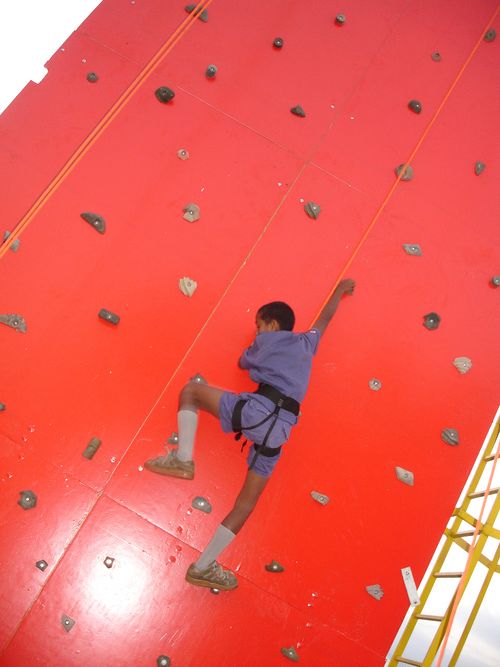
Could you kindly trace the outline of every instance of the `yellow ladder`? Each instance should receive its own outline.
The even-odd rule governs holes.
[[[500,423],[500,416],[497,416],[483,455],[478,464],[467,492],[461,506],[456,508],[452,514],[453,524],[444,531],[445,540],[442,549],[436,560],[433,570],[426,583],[420,598],[420,604],[413,609],[412,613],[386,667],[397,667],[401,665],[411,665],[415,667],[431,667],[446,633],[458,588],[459,581],[463,578],[462,586],[464,591],[471,578],[479,561],[487,568],[487,572],[450,661],[448,667],[455,666],[474,622],[494,572],[500,572],[500,543],[492,560],[485,556],[483,552],[488,536],[500,541],[500,530],[493,528],[500,509],[500,497],[499,488],[482,489],[478,490],[478,486],[488,464],[498,458]],[[443,615],[426,614],[424,609],[436,580],[444,578],[457,579],[457,586]],[[427,652],[422,660],[415,660],[403,655],[419,621],[431,621],[436,623],[435,633]],[[465,538],[473,536],[479,522],[478,538],[474,546],[469,565],[465,572],[447,572],[442,569],[453,543],[469,553],[471,545]],[[483,497],[487,494],[496,496],[487,518],[481,523],[469,513],[469,505],[475,499]],[[463,522],[472,527],[468,530],[460,530]]]

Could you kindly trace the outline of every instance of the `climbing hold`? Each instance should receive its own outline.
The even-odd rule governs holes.
[[[197,509],[205,513],[209,513],[212,511],[212,507],[208,500],[202,497],[198,496],[193,499],[191,504],[193,508]]]
[[[284,41],[281,37],[276,37],[273,42],[273,46],[277,49],[281,49],[283,47]]]
[[[294,647],[287,648],[282,646],[281,651],[282,655],[283,655],[287,658],[295,662],[299,662],[300,659]]]
[[[314,219],[317,219],[321,210],[320,206],[317,204],[313,202],[309,202],[304,205],[304,209],[308,216]]]
[[[27,328],[26,323],[23,317],[19,315],[15,314],[6,314],[4,315],[0,315],[0,323],[4,324],[22,333],[26,333]]]
[[[44,560],[40,560],[36,562],[36,566],[39,570],[43,571],[48,567],[48,563]]]
[[[218,595],[220,593],[220,589],[216,588],[210,588],[210,592],[215,595]]]
[[[4,411],[6,409],[6,405],[2,403],[0,403],[0,411]]]
[[[480,175],[484,170],[486,166],[485,164],[479,161],[476,161],[474,169],[476,175]]]
[[[440,316],[436,313],[432,312],[424,315],[424,320],[423,325],[429,330],[433,330],[438,328],[440,323]]]
[[[193,222],[199,220],[200,216],[200,210],[199,205],[192,203],[186,205],[183,209],[184,214],[183,217],[186,221]]]
[[[90,460],[94,455],[100,446],[102,441],[94,436],[90,441],[85,449],[82,453],[84,457]]]
[[[113,564],[115,560],[114,558],[108,556],[108,558],[107,556],[103,562],[108,569],[112,568]]]
[[[99,79],[98,75],[94,72],[89,72],[86,77],[88,82],[94,83],[98,81]]]
[[[415,256],[422,256],[422,252],[421,247],[417,244],[403,244],[403,248],[407,254]]]
[[[188,277],[184,277],[179,280],[179,288],[185,296],[192,297],[197,287],[197,282]]]
[[[436,62],[440,62],[442,59],[442,57],[440,53],[436,51],[437,52],[433,52],[431,55],[432,60]]]
[[[9,249],[16,253],[19,248],[20,243],[20,239],[16,239],[11,245]],[[4,242],[8,239],[11,234],[11,232],[9,231],[5,231],[3,239]]]
[[[458,431],[454,429],[446,428],[441,431],[441,437],[444,442],[450,445],[455,446],[459,444],[459,436]]]
[[[335,21],[338,25],[342,25],[345,23],[346,19],[345,15],[341,14],[339,14],[335,17]]]
[[[61,618],[61,622],[63,626],[64,629],[68,632],[74,627],[75,623],[75,621],[67,615],[63,614]]]
[[[495,287],[499,287],[500,285],[500,275],[494,275],[491,280],[491,284]]]
[[[292,114],[302,117],[304,117],[306,116],[305,112],[301,106],[300,105],[296,105],[296,106],[291,108],[290,110]]]
[[[205,9],[200,12],[200,8],[194,13],[197,15],[198,19],[205,23],[208,22],[208,11],[209,10]],[[185,11],[188,13],[192,13],[195,10],[196,6],[195,4],[190,4],[185,7]]]
[[[201,374],[197,373],[196,375],[190,378],[190,381],[195,382],[202,384],[208,384],[204,377]]]
[[[412,472],[404,469],[400,467],[396,466],[395,469],[396,475],[398,480],[405,484],[412,486],[414,485],[414,476]]]
[[[211,65],[208,66],[205,73],[207,78],[214,78],[216,74],[218,69],[216,65],[211,64]]]
[[[171,663],[171,659],[167,656],[161,655],[157,658],[157,666],[160,667],[170,667]]]
[[[101,309],[98,314],[100,318],[113,324],[116,325],[118,324],[120,320],[119,316],[106,309]]]
[[[422,109],[422,105],[420,101],[412,99],[408,104],[409,109],[413,111],[414,113],[419,114],[421,113]]]
[[[177,157],[182,160],[186,160],[190,158],[189,152],[185,149],[180,149],[177,153]]]
[[[369,595],[370,595],[377,600],[379,600],[383,597],[384,593],[383,589],[382,588],[379,584],[374,584],[376,585],[370,585],[365,587],[365,588]]]
[[[485,41],[489,42],[493,41],[496,37],[496,33],[495,29],[491,28],[485,33],[484,38]]]
[[[178,433],[174,431],[168,439],[167,442],[169,444],[178,444],[179,440]]]
[[[328,504],[330,500],[328,496],[324,494],[322,494],[316,491],[312,491],[311,494],[312,498],[316,501],[322,505],[326,505]]]
[[[381,389],[382,385],[381,381],[377,378],[373,378],[369,380],[369,387],[374,391],[378,391]]]
[[[37,496],[32,491],[29,490],[25,491],[20,491],[20,498],[17,503],[25,510],[31,509],[35,507],[37,503]]]
[[[80,217],[92,225],[93,228],[100,233],[103,234],[105,233],[105,220],[99,215],[94,213],[88,212],[80,213]]]
[[[284,567],[278,562],[274,560],[273,559],[270,563],[265,565],[265,570],[269,572],[271,572],[280,573],[284,571]]]
[[[169,88],[163,86],[158,88],[155,92],[155,94],[158,100],[163,103],[166,104],[172,100],[175,96],[175,92]]]
[[[402,171],[403,173],[400,180],[403,181],[409,181],[413,179],[414,173],[414,169],[408,164],[405,168],[405,164],[401,164],[395,168],[395,172],[398,177]]]
[[[465,374],[471,369],[472,365],[471,359],[467,357],[458,357],[454,359],[453,364],[461,374]]]

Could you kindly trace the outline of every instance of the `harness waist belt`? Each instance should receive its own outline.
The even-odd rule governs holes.
[[[274,402],[277,407],[284,409],[292,413],[296,416],[298,416],[300,411],[300,403],[294,399],[286,396],[272,386],[264,383],[260,383],[256,391],[252,393],[262,395]]]

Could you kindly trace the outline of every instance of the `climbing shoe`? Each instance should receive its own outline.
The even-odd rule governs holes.
[[[145,468],[153,472],[164,475],[188,479],[194,479],[194,461],[189,461],[185,462],[178,459],[176,454],[176,450],[171,450],[167,456],[159,456],[153,459],[148,460],[144,465]]]
[[[219,589],[222,590],[230,590],[236,588],[238,584],[236,576],[229,570],[225,569],[215,561],[204,570],[198,570],[193,562],[188,569],[185,578],[190,583],[199,586]]]

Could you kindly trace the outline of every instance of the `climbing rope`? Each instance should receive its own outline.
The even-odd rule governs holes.
[[[160,49],[145,66],[130,85],[122,94],[93,130],[82,143],[19,222],[5,243],[0,246],[0,260],[8,250],[65,180],[120,112],[130,101],[144,83],[197,19],[199,13],[208,8],[213,0],[200,0],[193,10],[169,37]]]

